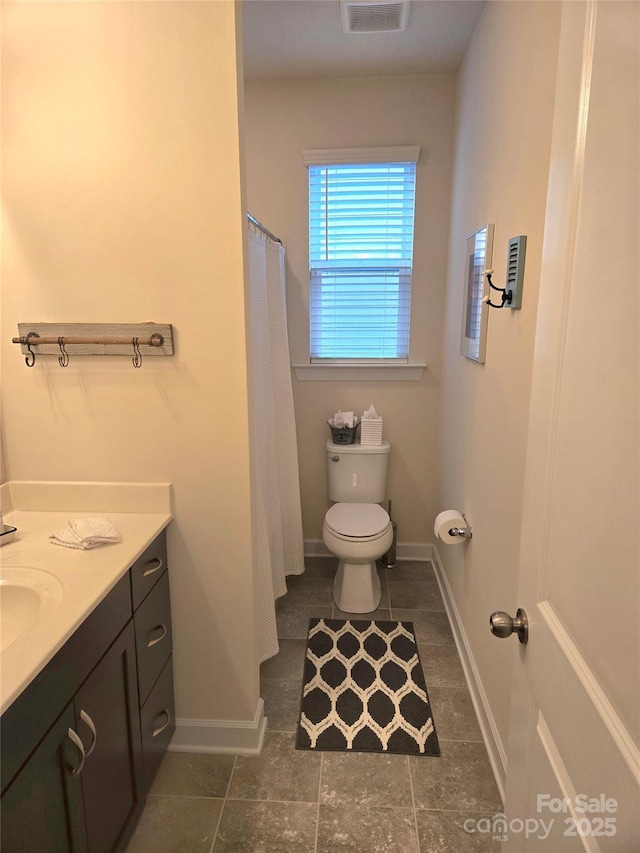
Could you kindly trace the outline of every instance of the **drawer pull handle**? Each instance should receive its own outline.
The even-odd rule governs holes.
[[[80,763],[74,768],[69,764],[71,768],[71,773],[73,777],[79,776],[84,766],[86,755],[84,747],[80,737],[73,729],[69,728],[68,731],[68,737],[77,748],[80,754]]]
[[[89,757],[93,751],[95,747],[97,739],[97,734],[95,726],[91,718],[88,713],[81,709],[80,713],[80,717],[84,723],[88,726],[91,732],[93,737],[92,742],[85,754],[85,758]]]
[[[147,647],[150,648],[162,641],[165,637],[167,633],[167,630],[165,625],[161,623],[152,629],[148,634],[148,638],[150,638],[154,632],[159,631],[161,632],[159,636],[152,639],[147,639]]]
[[[143,578],[154,573],[163,568],[164,564],[162,558],[157,557],[147,563],[147,567],[143,572]]]
[[[164,714],[166,716],[166,720],[163,725],[160,726],[152,731],[152,737],[156,737],[163,731],[164,731],[169,724],[171,719],[171,715],[167,709],[163,709],[157,716],[156,719]]]

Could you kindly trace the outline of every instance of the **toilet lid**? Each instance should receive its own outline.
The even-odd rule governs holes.
[[[325,517],[325,521],[328,527],[340,535],[361,538],[376,536],[388,526],[390,521],[388,513],[377,504],[361,503],[337,503],[328,510]]]

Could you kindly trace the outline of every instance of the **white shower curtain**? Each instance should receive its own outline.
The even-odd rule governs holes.
[[[304,572],[303,540],[296,436],[286,317],[284,247],[265,235],[249,221],[249,268],[250,286],[248,331],[250,336],[248,349],[251,410],[250,434],[252,443],[256,507],[258,579],[257,584],[257,628],[258,654],[260,663],[279,651],[275,614],[275,600],[287,592],[285,576]]]

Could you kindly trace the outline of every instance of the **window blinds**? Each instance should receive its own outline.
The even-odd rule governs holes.
[[[312,360],[408,360],[415,195],[416,162],[309,165],[310,259],[310,339]]]

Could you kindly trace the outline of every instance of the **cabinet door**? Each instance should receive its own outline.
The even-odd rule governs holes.
[[[72,700],[78,690],[131,618],[131,596],[129,576],[124,576],[78,628],[53,658],[7,709],[2,716],[0,727],[0,773],[3,793],[22,768],[55,721]]]
[[[34,853],[38,851],[53,853],[86,853],[87,849],[82,799],[81,776],[73,777],[71,771],[80,764],[80,753],[68,738],[69,729],[75,729],[75,716],[73,708],[70,704],[59,718],[2,797],[1,846],[2,853]]]
[[[138,712],[134,630],[131,621],[118,637],[76,695],[74,702],[76,718],[76,729],[81,735],[87,754],[81,777],[88,842],[91,853],[109,853],[114,850],[122,835],[126,833],[142,805],[140,796],[141,748],[139,716]]]

